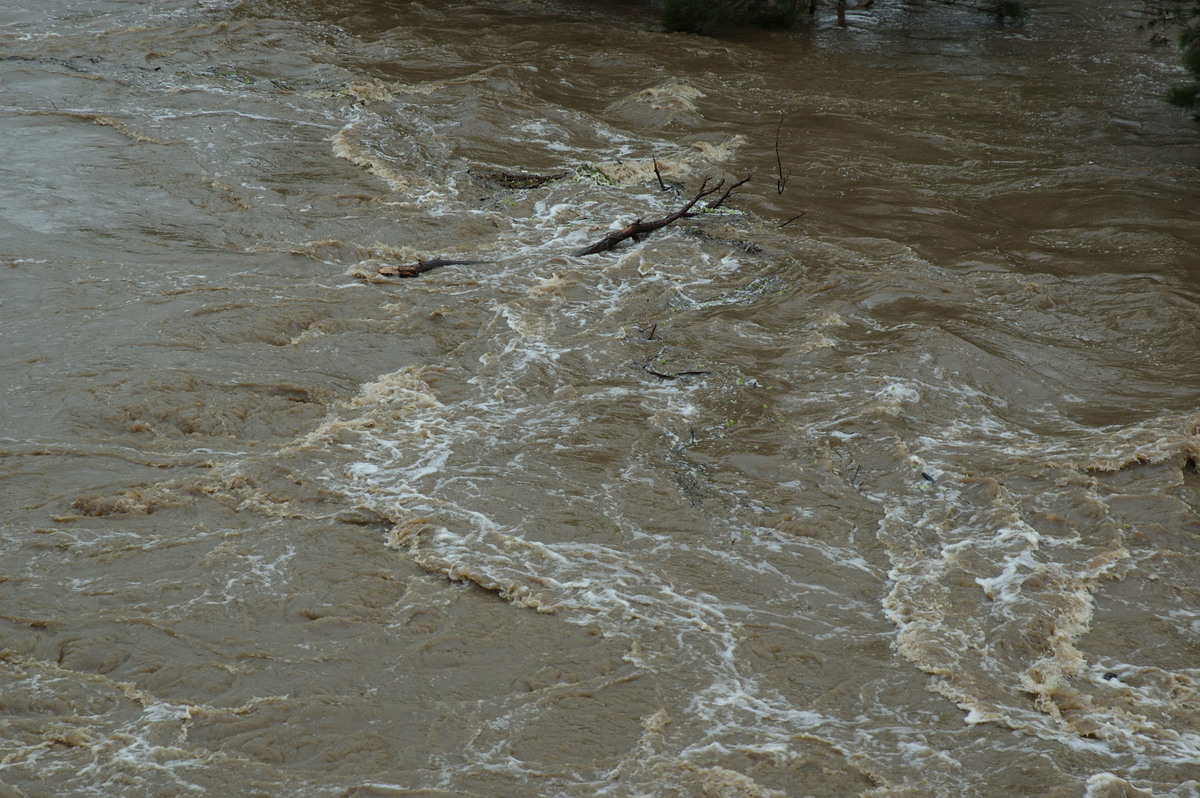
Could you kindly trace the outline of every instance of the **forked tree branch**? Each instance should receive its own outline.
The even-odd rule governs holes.
[[[682,218],[703,198],[719,191],[724,185],[724,180],[719,181],[715,186],[709,189],[710,178],[706,177],[696,195],[682,207],[669,215],[660,219],[644,222],[639,218],[619,230],[610,233],[599,241],[574,253],[577,257],[600,253],[611,249],[626,239],[639,237],[662,228]]]

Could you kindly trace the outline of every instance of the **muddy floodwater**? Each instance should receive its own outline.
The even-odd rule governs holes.
[[[1200,786],[1200,129],[1160,98],[1183,74],[1172,48],[1152,49],[1129,0],[1046,0],[1018,27],[936,3],[881,3],[793,31],[748,31],[716,38],[663,33],[648,3],[530,0],[451,2],[259,0],[29,0],[0,10],[0,796],[335,796],[739,798],[989,796],[1196,798]],[[722,204],[595,255],[574,254],[632,221],[665,218],[716,181],[746,178]],[[407,279],[379,274],[432,259],[466,260]]]

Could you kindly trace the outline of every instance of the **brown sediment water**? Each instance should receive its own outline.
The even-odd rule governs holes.
[[[0,354],[4,377],[0,535],[0,782],[11,795],[867,796],[1195,796],[1200,789],[1200,596],[1196,583],[1200,500],[1199,131],[1159,98],[1179,74],[1172,51],[1151,49],[1129,2],[1041,2],[1022,26],[999,27],[967,10],[911,4],[853,11],[847,24],[709,38],[661,33],[653,9],[638,3],[48,2],[1,11]],[[586,258],[571,255],[635,219],[663,219],[697,193],[703,180],[752,176],[725,205]],[[435,259],[463,261],[399,281],[378,271]]]

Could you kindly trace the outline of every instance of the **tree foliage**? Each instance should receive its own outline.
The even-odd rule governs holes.
[[[1167,102],[1191,112],[1196,120],[1200,123],[1200,0],[1142,0],[1149,20],[1143,27],[1153,32],[1152,41],[1161,44],[1168,42],[1173,32],[1181,53],[1183,66],[1190,73],[1191,79],[1189,83],[1174,86],[1167,90]]]

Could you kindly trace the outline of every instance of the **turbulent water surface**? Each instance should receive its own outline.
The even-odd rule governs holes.
[[[799,30],[707,38],[662,33],[643,3],[43,0],[0,8],[0,347],[4,400],[0,433],[0,782],[3,795],[850,796],[1195,796],[1200,794],[1200,189],[1200,135],[1159,97],[1178,74],[1172,52],[1151,50],[1127,2],[1042,2],[1020,28],[940,5],[888,3]],[[599,255],[572,254],[623,225],[670,215],[709,182],[752,175],[723,204]],[[474,261],[403,279],[378,274],[431,258]]]

